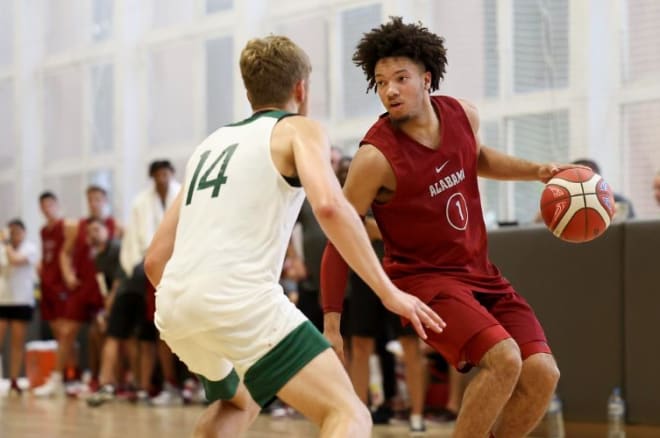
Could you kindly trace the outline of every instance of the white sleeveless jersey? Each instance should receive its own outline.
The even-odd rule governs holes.
[[[270,139],[274,125],[288,113],[277,111],[270,111],[256,114],[245,121],[220,128],[197,147],[187,164],[180,213],[172,256],[167,264],[158,290],[163,306],[157,309],[156,322],[162,331],[176,330],[178,338],[188,333],[218,326],[218,314],[239,316],[253,306],[279,302],[283,296],[278,282],[291,233],[304,198],[304,189],[291,186],[277,170],[271,158]],[[225,318],[227,323],[234,318]]]

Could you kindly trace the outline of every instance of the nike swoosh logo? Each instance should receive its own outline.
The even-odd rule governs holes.
[[[449,160],[448,160],[445,162],[440,166],[435,168],[436,173],[440,173],[443,169],[449,162]]]

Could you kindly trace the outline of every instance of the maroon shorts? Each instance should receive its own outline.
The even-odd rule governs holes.
[[[447,361],[460,371],[467,371],[474,366],[478,365],[485,353],[500,341],[511,338],[518,344],[523,360],[536,353],[551,353],[543,330],[536,316],[526,300],[515,292],[475,292],[467,285],[449,285],[443,282],[442,286],[438,288],[439,292],[427,304],[446,322],[447,326],[442,333],[427,331],[427,343],[444,356]],[[416,284],[422,289],[429,289],[428,279],[422,284],[418,282],[407,283],[406,291],[416,295]]]
[[[39,304],[40,306],[40,313],[41,319],[48,321],[52,321],[63,317],[65,310],[66,299],[67,299],[69,293],[64,286],[50,286],[42,283],[41,288],[41,295]]]
[[[96,287],[87,287],[83,284],[68,294],[65,304],[63,318],[81,322],[87,322],[92,320],[103,309],[104,303],[102,296]]]

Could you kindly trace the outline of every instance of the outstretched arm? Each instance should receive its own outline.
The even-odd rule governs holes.
[[[478,164],[478,175],[482,177],[501,180],[537,181],[546,182],[561,169],[569,166],[559,166],[553,163],[543,164],[528,161],[517,157],[511,156],[494,149],[481,144],[480,138],[478,134],[480,122],[478,112],[475,106],[469,102],[463,100],[459,100],[470,123],[477,144]]]

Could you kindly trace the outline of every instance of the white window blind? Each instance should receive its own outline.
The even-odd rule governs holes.
[[[654,80],[656,84],[660,74],[660,48],[658,44],[660,40],[660,3],[656,0],[623,0],[627,7],[626,33],[629,38],[624,46],[623,60],[624,64],[624,80],[633,81],[647,79]]]
[[[91,66],[91,91],[92,117],[90,130],[92,153],[103,153],[112,152],[114,145],[114,69],[112,64],[99,64]]]
[[[0,137],[0,171],[12,169],[15,162],[15,157],[20,146],[17,142],[18,140],[16,133],[16,120],[14,112],[13,81],[9,80],[0,82],[0,129],[2,133],[2,137]]]
[[[653,197],[652,187],[654,175],[660,170],[660,108],[660,100],[628,104],[622,107],[622,137],[627,184],[624,187],[628,190],[624,194],[629,196],[633,203],[636,213],[639,217],[656,218],[660,217],[660,208]]]
[[[341,28],[342,100],[343,118],[349,118],[370,115],[376,115],[384,110],[377,96],[373,93],[366,94],[367,83],[366,78],[361,69],[355,66],[351,60],[356,47],[363,34],[380,25],[381,21],[381,4],[373,5],[342,11],[340,16]]]
[[[19,216],[18,206],[16,200],[17,195],[16,190],[16,185],[11,181],[4,182],[0,182],[0,205],[3,205],[0,209],[0,227],[4,228],[8,221],[15,217]]]
[[[206,41],[206,133],[209,134],[220,127],[233,121],[233,75],[235,70],[235,66],[233,54],[233,39],[229,37],[211,39]]]
[[[13,8],[13,0],[0,0],[0,69],[7,68],[11,66],[13,62],[14,25]]]
[[[159,47],[152,50],[149,57],[148,78],[148,107],[149,145],[154,146],[166,144],[175,144],[184,142],[195,143],[194,120],[195,108],[194,89],[196,65],[195,50],[195,43],[189,40],[182,40],[165,47]]]
[[[510,126],[512,130],[514,150],[513,154],[519,157],[533,161],[544,163],[551,162],[564,163],[569,161],[569,142],[570,138],[569,125],[569,112],[566,110],[555,112],[520,116],[511,118]],[[515,182],[514,190],[515,218],[521,223],[528,223],[533,220],[539,209],[540,196],[543,188],[542,184],[535,182]]]
[[[44,161],[47,165],[52,161],[72,159],[77,159],[81,157],[83,152],[82,128],[83,124],[82,108],[83,92],[83,79],[82,70],[78,65],[47,72],[44,79],[43,122],[43,135]]]
[[[290,38],[308,54],[312,67],[312,73],[310,79],[310,116],[319,119],[329,119],[330,93],[328,37],[328,23],[324,17],[313,16],[303,18],[299,20],[283,23],[278,28],[278,32]]]
[[[514,92],[521,93],[568,87],[569,81],[569,0],[514,0]]]

